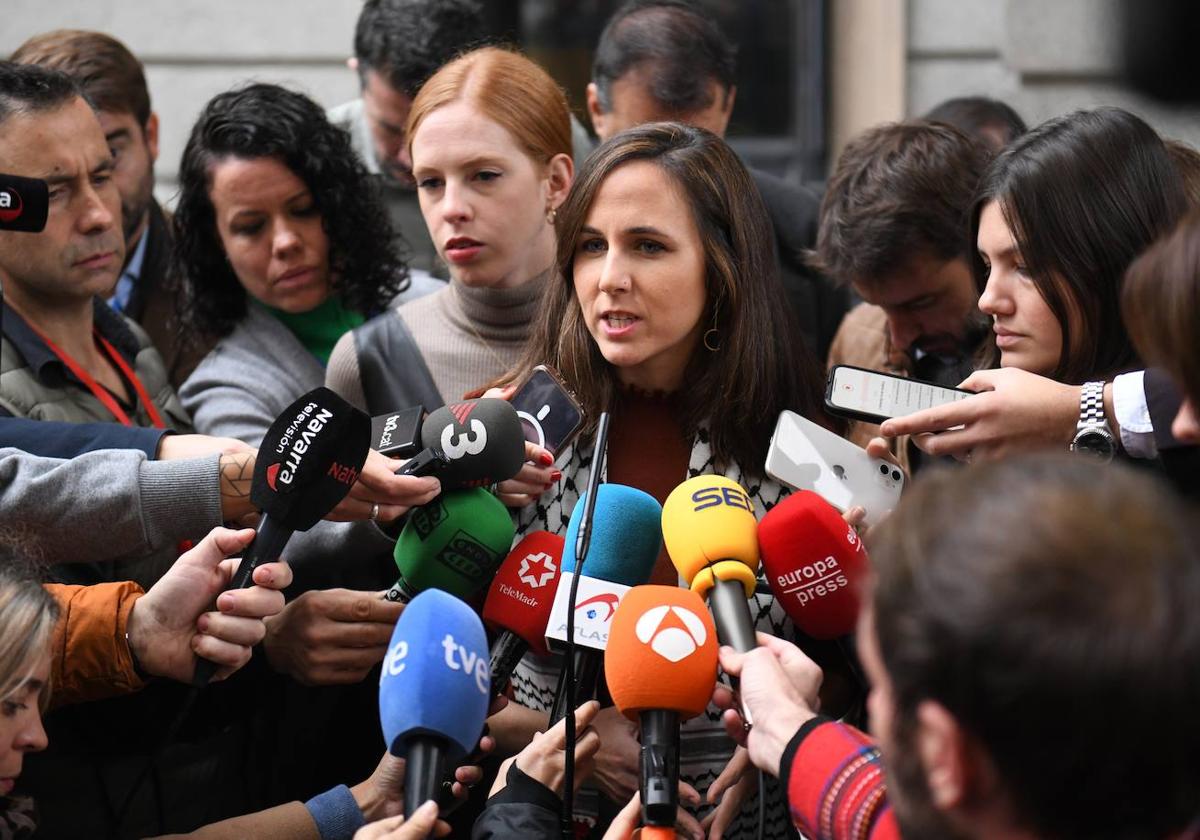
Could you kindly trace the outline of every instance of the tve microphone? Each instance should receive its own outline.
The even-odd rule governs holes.
[[[807,634],[817,639],[836,639],[854,632],[861,601],[861,585],[870,568],[867,553],[859,535],[828,502],[813,491],[797,491],[777,505],[764,516],[758,527],[758,537],[764,570],[771,590],[794,624]]]
[[[492,687],[498,693],[503,691],[520,659],[529,649],[542,656],[548,655],[545,634],[558,581],[564,547],[564,538],[545,531],[536,531],[528,534],[511,550],[497,572],[489,590],[483,609],[484,621],[501,630],[491,646],[490,667]]]
[[[616,613],[604,659],[607,684],[615,705],[626,717],[641,723],[640,784],[643,823],[650,826],[675,827],[678,804],[680,722],[701,713],[709,703],[715,683],[718,663],[716,631],[701,598],[694,592],[676,587],[644,585],[629,590]]]
[[[440,590],[426,590],[408,604],[397,623],[382,667],[379,696],[380,720],[387,747],[392,754],[406,759],[405,812],[408,817],[423,803],[434,798],[448,769],[474,749],[482,734],[490,700],[487,640],[481,620],[466,603]]]
[[[294,531],[306,531],[324,517],[345,497],[358,478],[368,453],[370,425],[369,417],[326,388],[319,387],[298,399],[279,416],[266,433],[259,448],[251,486],[251,502],[263,512],[256,536],[245,551],[229,588],[236,589],[251,586],[253,571],[259,564],[277,561]],[[192,684],[199,686],[207,684],[218,666],[209,661],[198,658]]]
[[[393,601],[410,601],[424,590],[439,589],[461,598],[468,598],[484,588],[490,581],[513,541],[515,528],[507,508],[492,494],[480,487],[446,491],[430,502],[411,511],[393,551],[399,578],[386,597]]]
[[[403,475],[437,475],[444,488],[488,485],[509,479],[519,472],[524,462],[525,442],[523,430],[515,410],[506,400],[483,398],[444,406],[430,413],[421,426],[421,443],[424,448],[397,472]]]
[[[577,703],[594,696],[603,651],[606,647],[612,618],[621,599],[630,587],[645,583],[650,578],[662,544],[660,533],[661,505],[649,494],[629,486],[607,483],[598,486],[589,550],[582,570],[576,570],[576,539],[588,498],[586,491],[573,509],[566,534],[560,579],[546,633],[548,640],[566,642],[566,620],[572,576],[580,572],[574,620],[576,651],[574,667]],[[550,726],[561,719],[568,711],[564,668],[550,715]]]
[[[0,230],[7,231],[38,233],[44,230],[48,216],[48,186],[44,180],[4,174],[0,174]]]
[[[667,550],[680,575],[695,592],[708,600],[721,642],[743,652],[753,649],[757,644],[747,599],[754,594],[759,560],[756,520],[752,503],[746,491],[737,483],[723,476],[701,475],[685,481],[673,490],[664,504],[662,527]]]

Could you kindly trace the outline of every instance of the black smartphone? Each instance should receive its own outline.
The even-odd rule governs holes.
[[[972,392],[849,365],[837,365],[830,371],[825,392],[825,408],[832,414],[871,423],[880,423],[888,419],[914,413],[924,409],[957,401],[975,394]]]
[[[556,457],[572,443],[583,427],[585,416],[581,405],[555,372],[546,365],[538,365],[512,396],[510,400],[522,425],[526,440],[550,451]]]

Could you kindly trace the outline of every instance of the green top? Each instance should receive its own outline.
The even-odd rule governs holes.
[[[300,342],[306,349],[326,365],[336,343],[341,336],[364,323],[366,319],[361,314],[345,307],[337,297],[331,295],[326,301],[314,309],[303,313],[290,313],[266,306],[262,307],[281,322]]]

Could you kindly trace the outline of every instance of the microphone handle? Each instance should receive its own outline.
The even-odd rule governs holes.
[[[404,463],[395,474],[400,475],[427,476],[436,475],[450,464],[441,451],[431,448],[426,448]]]
[[[255,537],[243,554],[242,559],[227,589],[241,589],[253,585],[252,575],[255,568],[262,564],[278,560],[294,530],[280,524],[268,514],[264,513]],[[210,682],[219,666],[209,660],[198,657],[192,679],[192,686],[202,687]]]
[[[709,601],[720,642],[731,647],[738,652],[747,652],[757,647],[756,634],[743,584],[732,580],[717,580],[709,593]]]
[[[595,698],[600,670],[603,660],[603,651],[585,647],[577,647],[574,654],[575,692],[576,704]],[[566,669],[562,668],[559,674],[559,679],[549,717],[548,727],[554,726],[557,722],[565,718],[568,712],[573,710],[567,709]]]
[[[496,639],[491,647],[490,656],[490,666],[491,684],[493,696],[499,696],[503,691],[517,665],[529,648],[529,644],[517,634],[506,629]]]
[[[671,710],[655,709],[643,711],[640,716],[640,787],[642,806],[642,820],[645,825],[674,828],[678,810],[679,756],[680,725],[679,714]]]
[[[446,769],[447,754],[445,745],[440,738],[428,736],[417,736],[409,742],[406,754],[405,785],[405,818],[410,818],[423,803],[435,798],[439,792]]]

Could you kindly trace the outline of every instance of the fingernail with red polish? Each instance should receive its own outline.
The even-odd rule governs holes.
[[[545,466],[550,466],[554,463],[554,459],[552,455],[548,452],[544,452],[539,455],[539,462]]]
[[[554,470],[551,474],[551,482],[556,482],[560,481],[562,477],[562,473],[558,470]]]

